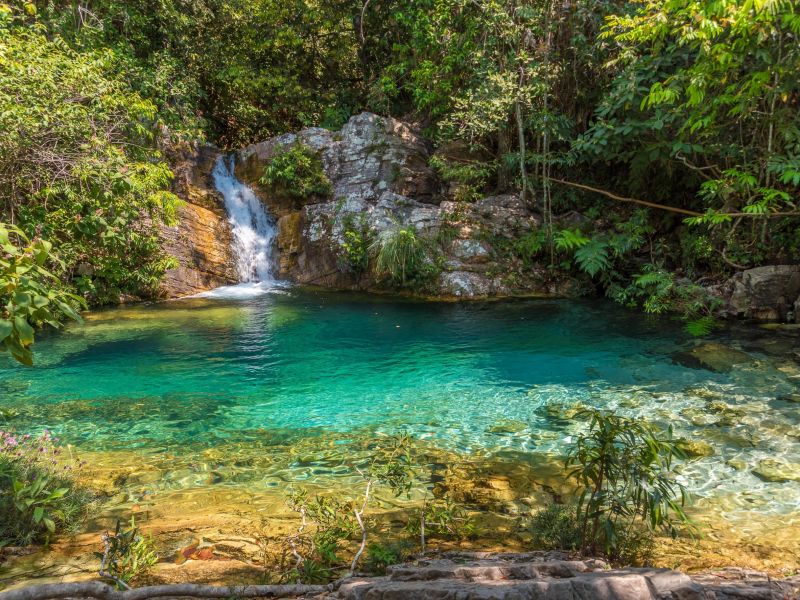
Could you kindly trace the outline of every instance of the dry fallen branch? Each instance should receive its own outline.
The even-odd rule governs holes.
[[[67,598],[94,598],[100,600],[144,600],[152,598],[204,598],[208,599],[239,598],[269,598],[296,597],[311,594],[319,594],[328,590],[328,586],[316,585],[258,585],[236,586],[214,586],[191,584],[160,585],[120,591],[107,584],[97,581],[91,582],[65,583],[36,585],[0,593],[0,600],[43,600]]]

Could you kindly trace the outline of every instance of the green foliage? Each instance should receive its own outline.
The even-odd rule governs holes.
[[[578,515],[581,531],[581,548],[590,553],[603,551],[612,559],[620,559],[630,552],[631,532],[645,528],[652,533],[663,529],[676,537],[680,528],[690,524],[684,509],[687,498],[686,490],[675,478],[674,459],[686,457],[679,444],[672,436],[671,429],[665,432],[645,422],[592,410],[585,413],[589,420],[589,430],[579,435],[565,462],[569,477],[576,481],[581,491],[578,502]]]
[[[128,527],[124,528],[118,519],[113,535],[107,532],[103,535],[104,553],[94,553],[101,561],[100,576],[109,579],[117,585],[118,589],[128,588],[130,584],[148,573],[157,562],[158,558],[153,541],[141,533],[132,515]]]
[[[332,191],[331,183],[324,172],[320,158],[311,148],[299,141],[293,144],[279,148],[270,159],[260,180],[272,193],[281,196],[300,200],[316,197],[323,198],[329,196]]]
[[[374,234],[364,214],[347,213],[341,220],[342,238],[339,257],[339,267],[342,271],[351,272],[359,277],[368,270],[370,259],[370,247],[374,240]]]
[[[438,271],[433,260],[433,253],[430,242],[419,234],[413,225],[403,226],[398,224],[379,233],[371,246],[371,250],[375,257],[375,270],[377,275],[386,277],[400,287],[412,286],[420,287]]]
[[[398,564],[402,561],[404,553],[403,545],[397,544],[370,543],[367,549],[366,568],[370,573],[385,574],[387,567]]]
[[[44,325],[58,328],[65,318],[81,321],[76,309],[85,305],[82,299],[64,291],[54,275],[44,268],[49,263],[61,264],[52,254],[52,244],[38,238],[31,242],[20,229],[0,222],[0,331],[0,341],[5,349],[18,361],[29,366],[33,363],[32,345],[34,341],[35,328]]]
[[[578,229],[573,230],[565,229],[555,233],[554,238],[554,242],[556,250],[567,252],[576,250],[588,244],[591,240],[580,232]]]
[[[513,247],[516,254],[523,259],[524,263],[529,266],[533,264],[534,260],[546,246],[547,238],[546,233],[541,229],[536,229],[521,236],[514,241]]]
[[[406,526],[406,532],[414,537],[418,537],[422,534],[423,522],[425,535],[429,537],[451,540],[457,540],[474,539],[478,533],[476,524],[463,507],[448,498],[443,498],[426,503],[421,513],[414,513],[409,519]]]
[[[42,238],[56,247],[63,265],[54,273],[93,303],[116,302],[120,294],[152,295],[169,263],[160,251],[156,233],[158,224],[174,219],[176,199],[168,190],[173,175],[155,146],[158,119],[157,106],[134,91],[120,72],[118,57],[111,49],[74,50],[59,35],[47,36],[37,17],[26,16],[12,9],[11,18],[0,24],[0,132],[0,203],[3,219],[16,225],[31,237]]]
[[[75,474],[83,465],[74,461],[64,461],[55,439],[46,431],[39,437],[0,431],[0,545],[25,546],[36,543],[47,543],[57,535],[73,533],[85,520],[93,496],[77,482]]]
[[[537,550],[550,550],[573,551],[580,550],[582,529],[577,517],[577,507],[563,504],[551,504],[533,515],[531,523],[532,543]]]
[[[686,328],[689,333],[699,336],[706,335],[717,325],[713,315],[721,302],[702,287],[686,281],[677,281],[675,275],[653,265],[647,265],[643,271],[634,276],[632,284],[624,288],[614,288],[612,297],[619,302],[633,306],[641,305],[644,311],[651,314],[675,313],[681,316],[687,323]]]

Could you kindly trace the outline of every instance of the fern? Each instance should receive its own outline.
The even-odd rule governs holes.
[[[566,229],[556,233],[554,237],[555,246],[559,251],[570,252],[574,251],[589,243],[591,239],[585,236],[577,229],[574,230]]]
[[[713,317],[705,316],[689,321],[685,325],[685,329],[691,336],[699,337],[708,335],[716,326],[717,322]]]
[[[579,267],[588,274],[593,277],[610,267],[610,262],[608,254],[608,243],[594,239],[579,247],[575,253],[575,259]]]

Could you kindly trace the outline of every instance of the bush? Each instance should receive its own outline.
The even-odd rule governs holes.
[[[46,431],[40,436],[20,435],[6,431],[0,431],[0,545],[26,546],[38,543],[46,544],[57,535],[75,533],[84,521],[93,499],[91,494],[78,483],[75,474],[83,465],[74,461],[61,461],[62,450],[57,446],[57,440]]]
[[[345,272],[350,272],[359,276],[368,270],[370,258],[370,249],[374,236],[365,216],[348,213],[341,219],[342,229],[342,240],[339,250],[339,268]]]
[[[398,564],[403,560],[406,548],[405,544],[396,543],[392,544],[376,543],[370,543],[367,549],[366,568],[369,573],[385,574],[387,567]]]
[[[57,328],[63,319],[68,318],[80,321],[80,317],[75,309],[85,305],[82,299],[63,290],[56,277],[44,268],[48,262],[58,262],[51,254],[52,244],[39,238],[31,242],[17,227],[0,223],[0,247],[2,251],[0,258],[0,344],[18,361],[28,366],[32,365],[33,356],[30,348],[34,341],[34,328],[47,324]]]
[[[532,543],[536,549],[545,550],[556,550],[573,551],[580,549],[581,539],[581,527],[578,521],[576,506],[557,504],[551,504],[534,515],[531,523]]]
[[[589,430],[579,435],[565,462],[569,477],[575,479],[581,490],[578,502],[578,519],[581,531],[580,548],[592,555],[602,551],[612,560],[623,560],[639,553],[640,548],[646,546],[656,531],[665,531],[676,537],[681,527],[692,527],[684,510],[688,497],[684,486],[676,480],[673,459],[686,457],[677,440],[673,439],[671,428],[665,432],[643,421],[633,420],[595,410],[582,413],[589,418]]]
[[[431,246],[428,240],[420,236],[413,225],[403,226],[397,224],[395,227],[382,231],[372,244],[371,249],[376,258],[375,270],[377,275],[386,277],[394,283],[402,287],[413,286],[421,286],[438,271],[433,259]]]
[[[332,192],[332,187],[330,181],[324,172],[320,158],[311,148],[299,141],[291,145],[283,147],[277,150],[266,167],[260,181],[264,185],[268,187],[273,194],[293,199],[304,199],[314,197],[328,197]]]
[[[101,559],[100,575],[116,583],[119,589],[127,588],[130,583],[144,575],[156,564],[158,557],[152,539],[144,537],[139,530],[132,516],[128,527],[124,529],[118,519],[114,534],[103,534],[104,552],[94,554]]]

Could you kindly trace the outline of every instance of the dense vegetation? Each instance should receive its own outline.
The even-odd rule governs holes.
[[[94,304],[114,302],[123,294],[150,296],[170,262],[157,245],[156,226],[174,217],[176,199],[169,192],[171,176],[166,155],[177,140],[202,138],[233,148],[305,125],[339,126],[353,113],[365,109],[418,121],[441,148],[433,162],[458,199],[469,201],[492,191],[515,190],[545,217],[541,234],[519,243],[527,259],[585,273],[612,298],[653,311],[679,310],[695,318],[707,315],[712,307],[688,282],[764,263],[794,260],[800,247],[797,194],[800,183],[800,16],[790,0],[639,0],[635,1],[423,0],[16,0],[0,5],[0,221],[15,224],[29,239],[51,242],[59,259],[46,265],[67,289]],[[287,163],[270,175],[278,186],[294,165]],[[565,225],[559,217],[577,210],[587,219]]]

